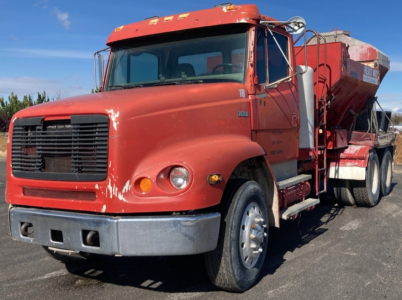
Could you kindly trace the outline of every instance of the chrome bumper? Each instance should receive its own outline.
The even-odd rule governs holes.
[[[196,254],[210,251],[216,248],[219,233],[220,221],[220,213],[199,214],[195,215],[143,216],[107,216],[82,213],[56,211],[41,209],[12,207],[9,211],[10,228],[12,236],[15,240],[38,244],[45,246],[82,252],[94,253],[110,255],[135,256],[184,255]],[[99,236],[99,246],[90,246],[85,244],[83,235],[89,231],[96,231]],[[21,226],[25,223],[31,224],[33,229],[33,235],[21,234]],[[55,242],[53,232],[62,232],[62,238],[58,235]]]

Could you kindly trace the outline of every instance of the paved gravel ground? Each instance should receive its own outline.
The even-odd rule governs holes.
[[[370,209],[349,207],[345,208],[337,206],[330,197],[323,199],[321,204],[313,211],[303,213],[297,220],[284,222],[281,229],[270,229],[269,250],[260,280],[256,286],[241,295],[220,291],[210,284],[203,263],[203,256],[140,258],[106,258],[90,263],[66,267],[48,256],[40,246],[13,241],[8,234],[7,205],[4,201],[5,177],[6,160],[0,160],[0,299],[192,299],[376,299],[402,299],[402,231],[400,219],[402,215],[402,186],[398,183],[402,177],[402,166],[397,166],[394,171],[393,190],[390,196],[383,198],[378,206]]]

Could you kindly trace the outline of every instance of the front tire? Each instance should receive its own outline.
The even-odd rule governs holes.
[[[375,151],[371,150],[369,153],[369,157],[368,162],[366,169],[366,176],[365,180],[357,180],[353,181],[353,193],[357,206],[368,207],[373,207],[377,205],[380,201],[380,166],[378,157]]]
[[[216,286],[225,290],[239,292],[245,291],[253,285],[257,280],[262,269],[267,249],[268,235],[268,214],[266,202],[264,194],[257,182],[242,180],[234,180],[229,182],[224,194],[222,201],[222,207],[221,211],[222,215],[220,234],[217,248],[213,251],[205,254],[205,259],[207,271],[212,283]]]

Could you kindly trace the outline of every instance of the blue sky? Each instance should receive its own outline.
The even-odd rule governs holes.
[[[21,98],[26,94],[34,95],[45,90],[52,99],[59,94],[62,98],[90,93],[93,86],[93,52],[104,48],[108,36],[115,27],[135,22],[154,15],[163,16],[212,7],[221,2],[207,0],[194,2],[181,0],[157,1],[146,1],[124,0],[110,1],[68,0],[0,0],[0,95],[7,97],[12,91]],[[400,49],[402,34],[400,23],[400,14],[402,10],[402,4],[395,0],[371,1],[326,1],[318,0],[310,1],[289,0],[285,1],[258,1],[250,2],[258,5],[260,12],[280,20],[286,20],[293,16],[302,16],[306,21],[308,28],[321,32],[337,29],[349,30],[355,38],[371,44],[378,48],[391,58],[391,70],[385,78],[377,94],[383,107],[389,109],[402,109],[402,54]],[[232,2],[240,5],[246,2]]]

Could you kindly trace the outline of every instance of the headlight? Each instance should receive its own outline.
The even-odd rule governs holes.
[[[187,169],[183,167],[176,167],[172,169],[170,173],[170,181],[174,188],[178,189],[179,190],[184,188],[188,185],[189,179],[189,173]]]

